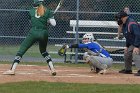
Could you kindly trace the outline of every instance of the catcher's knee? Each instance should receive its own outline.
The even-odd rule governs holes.
[[[90,54],[89,56],[87,52],[85,52],[83,56],[83,60],[86,60],[84,61],[89,62],[90,60]]]

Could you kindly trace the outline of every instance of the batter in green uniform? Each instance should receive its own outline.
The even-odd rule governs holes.
[[[19,50],[16,55],[15,59],[11,67],[11,69],[3,73],[9,75],[13,75],[15,74],[15,70],[17,65],[20,61],[22,57],[25,53],[35,42],[39,42],[39,48],[40,52],[42,55],[46,60],[51,71],[52,75],[56,75],[56,72],[53,65],[51,57],[46,50],[48,39],[48,32],[47,23],[49,23],[54,26],[56,25],[55,19],[53,17],[53,13],[48,8],[44,7],[43,0],[36,0],[33,2],[35,2],[34,4],[34,8],[30,10],[30,15],[32,27],[28,34],[26,38],[22,43]]]

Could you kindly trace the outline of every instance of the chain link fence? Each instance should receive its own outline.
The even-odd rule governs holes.
[[[76,40],[75,36],[76,35],[71,33],[67,33],[67,31],[73,31],[73,29],[70,25],[70,20],[91,20],[110,21],[114,21],[114,14],[118,12],[124,8],[125,6],[129,6],[131,13],[131,14],[135,20],[139,22],[140,20],[139,10],[140,8],[140,4],[139,0],[86,0],[80,0],[77,5],[77,0],[64,0],[63,4],[59,10],[55,15],[55,18],[57,22],[57,24],[55,27],[49,26],[49,40],[47,50],[52,54],[50,54],[55,61],[63,62],[64,58],[57,55],[57,52],[60,47],[59,46],[55,46],[55,44],[72,43]],[[29,9],[32,8],[33,2],[33,0],[1,0],[0,3],[0,57],[1,61],[11,61],[13,60],[15,55],[18,50],[21,43],[23,41],[27,34],[30,29],[31,25],[29,21]],[[115,46],[117,50],[120,47],[124,47],[125,45],[125,40],[113,40],[114,37],[116,37],[116,34],[109,35],[107,34],[94,34],[95,37],[102,46]],[[30,48],[24,56],[23,59],[25,61],[42,61],[41,55],[39,52],[38,45],[36,42],[35,45]],[[112,32],[117,33],[117,28],[112,28],[90,27],[79,27],[78,30],[80,32]],[[54,11],[59,1],[60,0],[46,0],[45,2],[46,6],[53,10]],[[115,61],[123,61],[123,56],[121,56],[123,53],[119,52],[120,56],[112,56]],[[83,34],[78,34],[78,42],[81,42],[81,39]],[[78,59],[82,59],[80,55],[77,55]],[[70,61],[71,59],[73,55],[70,55]],[[80,50],[78,50],[78,52],[83,52]],[[79,4],[79,7],[76,6]],[[69,60],[69,57],[66,58]]]

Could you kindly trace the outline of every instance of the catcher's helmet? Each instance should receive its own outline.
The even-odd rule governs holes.
[[[92,33],[87,33],[83,36],[83,40],[84,38],[88,38],[90,42],[93,42],[95,39]]]

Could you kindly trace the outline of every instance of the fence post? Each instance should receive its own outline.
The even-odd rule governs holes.
[[[79,28],[79,2],[80,4],[79,0],[77,0],[77,7],[76,20],[77,18],[76,25],[76,33],[75,36],[77,45],[79,42],[78,40],[79,36],[78,32]],[[76,49],[75,52],[75,62],[77,65],[78,61],[78,49]]]

